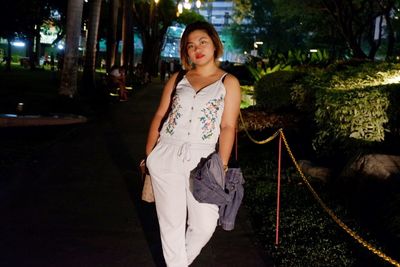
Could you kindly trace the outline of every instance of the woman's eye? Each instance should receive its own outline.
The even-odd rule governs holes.
[[[204,40],[199,43],[202,45],[208,44],[207,43],[207,41]]]

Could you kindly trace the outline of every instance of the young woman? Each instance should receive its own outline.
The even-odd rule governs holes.
[[[240,105],[240,86],[238,80],[218,67],[218,58],[223,54],[223,47],[218,35],[213,26],[206,22],[196,22],[187,26],[181,38],[180,55],[183,67],[187,72],[181,81],[177,84],[175,94],[173,91],[177,73],[173,75],[166,84],[162,95],[160,104],[151,124],[146,145],[147,166],[151,176],[156,203],[156,208],[159,221],[164,257],[168,266],[180,267],[190,265],[211,237],[217,225],[218,216],[218,206],[211,204],[200,203],[195,200],[189,189],[189,181],[190,171],[194,169],[203,157],[210,155],[216,148],[216,143],[219,143],[219,154],[225,167],[228,163],[235,137],[235,131]]]

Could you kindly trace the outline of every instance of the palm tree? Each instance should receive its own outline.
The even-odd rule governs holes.
[[[65,53],[63,67],[61,77],[61,82],[59,92],[60,95],[65,96],[72,98],[76,95],[77,91],[77,72],[78,68],[79,46],[79,40],[81,32],[81,28],[83,5],[84,0],[68,0],[66,36]]]
[[[88,24],[88,34],[86,48],[85,64],[84,69],[83,78],[85,86],[87,90],[94,88],[95,84],[95,71],[97,46],[97,42],[99,26],[101,7],[102,0],[91,0],[90,3],[89,15]]]
[[[133,56],[134,52],[133,27],[133,0],[124,0],[123,6],[123,10],[122,33],[122,41],[123,45],[121,59],[121,65],[124,65],[131,75],[133,71]]]
[[[118,18],[118,14],[120,2],[120,0],[111,0],[109,8],[109,20],[108,27],[107,46],[106,67],[106,68],[108,72],[115,63],[117,50],[117,36]]]

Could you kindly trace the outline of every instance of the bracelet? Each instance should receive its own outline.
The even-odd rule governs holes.
[[[225,173],[228,171],[228,165],[223,165],[223,169]]]

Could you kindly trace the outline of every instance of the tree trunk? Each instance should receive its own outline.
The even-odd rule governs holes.
[[[118,18],[119,0],[111,0],[109,11],[110,9],[110,14],[108,26],[107,50],[106,64],[106,68],[107,72],[109,72],[112,66],[115,65],[116,54],[118,49],[117,44],[117,36]]]
[[[153,76],[157,76],[158,70],[158,63],[159,61],[162,42],[162,38],[161,40],[160,37],[152,36],[146,34],[143,36],[142,34],[143,48],[142,61],[144,66],[144,70]]]
[[[30,58],[29,59],[29,64],[30,70],[34,70],[36,69],[35,58],[35,54],[34,50],[35,46],[35,41],[34,43],[35,37],[33,36],[29,36],[27,39],[27,44],[26,57]]]
[[[8,38],[7,39],[7,55],[6,62],[5,71],[11,71],[11,67],[12,53],[11,37],[10,37]]]
[[[101,8],[101,4],[102,0],[91,0],[90,3],[89,17],[88,26],[88,34],[86,50],[85,64],[84,68],[83,77],[85,89],[88,92],[95,87],[95,68],[96,62],[97,42],[99,25]]]
[[[349,46],[353,54],[353,58],[358,59],[366,59],[367,57],[367,56],[362,49],[360,45],[360,42],[353,36],[346,36],[347,43]]]
[[[151,8],[150,10],[152,15],[151,14],[150,26],[148,30],[143,32],[142,33],[143,48],[142,61],[144,65],[144,70],[153,76],[158,76],[158,65],[160,57],[160,52],[162,47],[162,43],[168,27],[159,28],[159,23],[157,15],[158,10],[156,5],[155,10]]]
[[[371,28],[371,29],[369,32],[369,36],[368,40],[370,45],[370,50],[368,56],[369,59],[374,60],[376,54],[381,44],[382,38],[382,31],[383,17],[381,16],[380,15],[379,20],[378,38],[379,39],[375,40],[375,32],[376,24],[375,26],[376,20],[375,22]]]
[[[390,14],[386,13],[385,16],[386,21],[387,25],[386,29],[387,31],[388,36],[387,37],[387,46],[386,59],[391,59],[393,56],[394,52],[395,36],[392,23],[390,16]]]
[[[35,31],[35,37],[36,41],[35,46],[35,53],[33,54],[34,58],[34,63],[36,66],[40,66],[40,62],[41,48],[41,42],[40,27],[39,25]]]
[[[122,31],[122,39],[123,45],[121,57],[121,65],[124,65],[129,72],[131,73],[133,70],[133,19],[132,15],[133,11],[132,6],[133,8],[133,4],[132,0],[124,0],[123,12]]]
[[[83,5],[83,0],[68,0],[67,19],[67,23],[65,51],[64,62],[61,77],[61,81],[59,93],[60,95],[65,96],[72,98],[76,95],[77,91],[77,77],[78,63],[79,51],[78,49],[81,32],[81,28]]]

